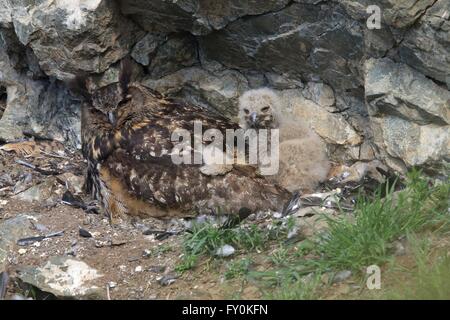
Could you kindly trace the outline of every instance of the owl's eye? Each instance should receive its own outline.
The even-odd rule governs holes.
[[[271,106],[265,106],[267,107],[263,107],[261,110],[262,112],[266,112],[269,111],[270,107]]]
[[[250,113],[248,109],[243,109],[245,113],[245,114],[249,114]]]

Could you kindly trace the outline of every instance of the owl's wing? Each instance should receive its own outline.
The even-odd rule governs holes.
[[[202,121],[203,131],[210,129],[216,129],[226,134],[226,130],[238,128],[237,125],[225,118],[206,115],[204,111],[182,105],[172,109],[167,108],[164,113],[159,114],[146,117],[132,124],[129,123],[114,132],[114,141],[115,149],[104,163],[113,176],[120,180],[122,184],[126,186],[130,194],[137,198],[142,199],[157,206],[170,208],[188,206],[197,201],[209,198],[210,192],[208,183],[213,177],[203,174],[201,170],[202,164],[175,164],[172,158],[172,154],[177,143],[172,141],[172,133],[178,129],[184,129],[188,132],[194,133],[194,120]],[[248,168],[244,171],[241,165],[236,165],[231,169],[239,175],[252,176],[256,175],[256,169]],[[205,147],[209,143],[203,141]],[[193,149],[188,150],[193,154]]]

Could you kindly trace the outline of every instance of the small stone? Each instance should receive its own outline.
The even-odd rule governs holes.
[[[393,244],[394,254],[396,256],[402,256],[406,254],[406,250],[403,244],[399,241],[395,241]]]
[[[337,273],[333,278],[332,283],[337,283],[342,282],[346,280],[351,277],[352,273],[350,270],[345,270]]]
[[[135,272],[138,273],[142,272],[143,270],[142,266],[138,266],[135,268]]]
[[[273,213],[273,218],[278,219],[282,218],[282,214],[278,212],[274,212],[276,213]]]
[[[127,268],[126,265],[121,265],[117,268],[119,268],[119,270],[123,272],[126,271]]]
[[[227,244],[217,249],[216,254],[218,256],[223,257],[227,257],[233,255],[235,252],[235,248],[230,245],[227,245]]]
[[[117,283],[112,281],[108,283],[108,287],[111,289],[117,287]]]
[[[95,240],[95,246],[96,248],[100,248],[105,247],[110,245],[110,242],[108,241],[97,240],[96,242]]]
[[[84,229],[80,228],[79,231],[79,235],[84,238],[91,238],[92,236],[92,234],[88,231]]]
[[[26,254],[27,250],[22,248],[18,250],[18,252],[21,256],[22,255]]]
[[[142,256],[145,258],[149,258],[151,255],[152,251],[148,249],[145,249],[143,252]]]
[[[86,217],[83,221],[83,225],[90,225],[92,221],[92,218],[90,216],[86,216]]]
[[[176,281],[177,277],[178,276],[172,275],[167,275],[157,278],[158,281],[160,285],[165,286],[166,286],[170,285]]]

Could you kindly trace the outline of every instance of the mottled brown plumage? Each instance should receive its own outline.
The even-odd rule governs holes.
[[[93,105],[92,100],[87,99],[82,108],[82,131],[83,153],[88,161],[88,171],[86,185],[95,197],[100,200],[106,211],[113,218],[124,214],[148,217],[183,217],[201,214],[216,214],[221,213],[236,214],[243,208],[247,208],[254,212],[260,210],[269,210],[280,211],[291,196],[289,192],[282,188],[272,184],[257,174],[256,168],[249,166],[233,165],[227,170],[218,175],[208,175],[201,172],[202,165],[190,164],[173,164],[170,154],[174,146],[171,137],[173,131],[180,128],[193,132],[194,120],[201,120],[204,131],[211,128],[220,130],[225,135],[225,129],[239,129],[238,125],[225,118],[208,112],[204,109],[165,98],[138,83],[130,83],[124,91],[123,84],[117,84],[116,94],[122,99],[113,98],[116,108],[111,108],[111,104],[106,103],[107,109],[103,109],[97,105]],[[110,87],[107,94],[114,96],[113,91]]]

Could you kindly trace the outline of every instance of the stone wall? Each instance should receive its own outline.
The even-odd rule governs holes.
[[[232,117],[236,116],[237,99],[246,89],[267,86],[277,89],[285,104],[286,112],[309,122],[328,145],[328,151],[332,160],[349,162],[379,158],[393,169],[403,173],[410,166],[434,168],[450,158],[449,116],[450,100],[450,0],[384,0],[376,1],[382,13],[381,29],[369,30],[366,24],[369,15],[366,10],[374,1],[366,0],[347,1],[291,0],[178,0],[0,0],[0,89],[7,89],[6,107],[0,122],[0,139],[7,141],[19,139],[29,130],[79,147],[79,101],[64,88],[64,81],[80,73],[90,74],[98,87],[117,80],[117,65],[129,53],[135,62],[135,78],[150,87],[167,94],[183,98]]]

